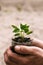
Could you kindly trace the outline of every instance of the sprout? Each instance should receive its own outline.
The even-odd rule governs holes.
[[[33,32],[29,29],[30,27],[30,26],[26,24],[22,25],[24,24],[20,24],[20,25],[19,29],[17,26],[13,25],[12,24],[13,29],[13,33],[15,33],[14,36],[17,36],[22,38],[22,40],[25,36],[24,33],[27,35],[29,35]]]

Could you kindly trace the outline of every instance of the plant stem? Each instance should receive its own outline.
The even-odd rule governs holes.
[[[20,36],[23,40],[24,38],[24,32],[22,31],[20,31]]]

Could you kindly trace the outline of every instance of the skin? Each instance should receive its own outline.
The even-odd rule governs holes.
[[[15,46],[15,48],[14,48],[16,52],[23,54],[27,55],[26,56],[22,56],[12,52],[11,49],[11,47],[10,47],[5,51],[4,56],[4,60],[6,64],[7,65],[43,65],[43,41],[37,40],[38,39],[33,39],[32,42],[32,46],[22,46],[24,45]]]

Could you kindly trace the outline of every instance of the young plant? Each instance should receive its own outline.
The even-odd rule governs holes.
[[[19,54],[21,53],[17,53],[14,49],[14,48],[16,45],[20,45],[31,46],[31,44],[32,40],[29,38],[25,37],[25,33],[27,35],[29,35],[33,32],[30,30],[30,26],[26,24],[20,24],[20,26],[18,27],[14,25],[12,25],[13,29],[13,32],[15,37],[13,38],[12,39],[12,49],[11,50],[16,53]],[[22,55],[23,55],[23,54],[22,53]]]
[[[20,24],[20,25],[19,29],[17,26],[13,25],[12,24],[14,36],[19,37],[23,38],[22,39],[22,41],[25,37],[25,33],[27,35],[29,35],[33,32],[29,29],[30,27],[30,26],[26,24],[22,25],[24,24]]]

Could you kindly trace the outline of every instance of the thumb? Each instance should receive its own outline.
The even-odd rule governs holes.
[[[22,54],[30,54],[34,55],[43,56],[43,49],[39,48],[40,47],[30,46],[31,47],[27,46],[15,46],[15,51]]]

